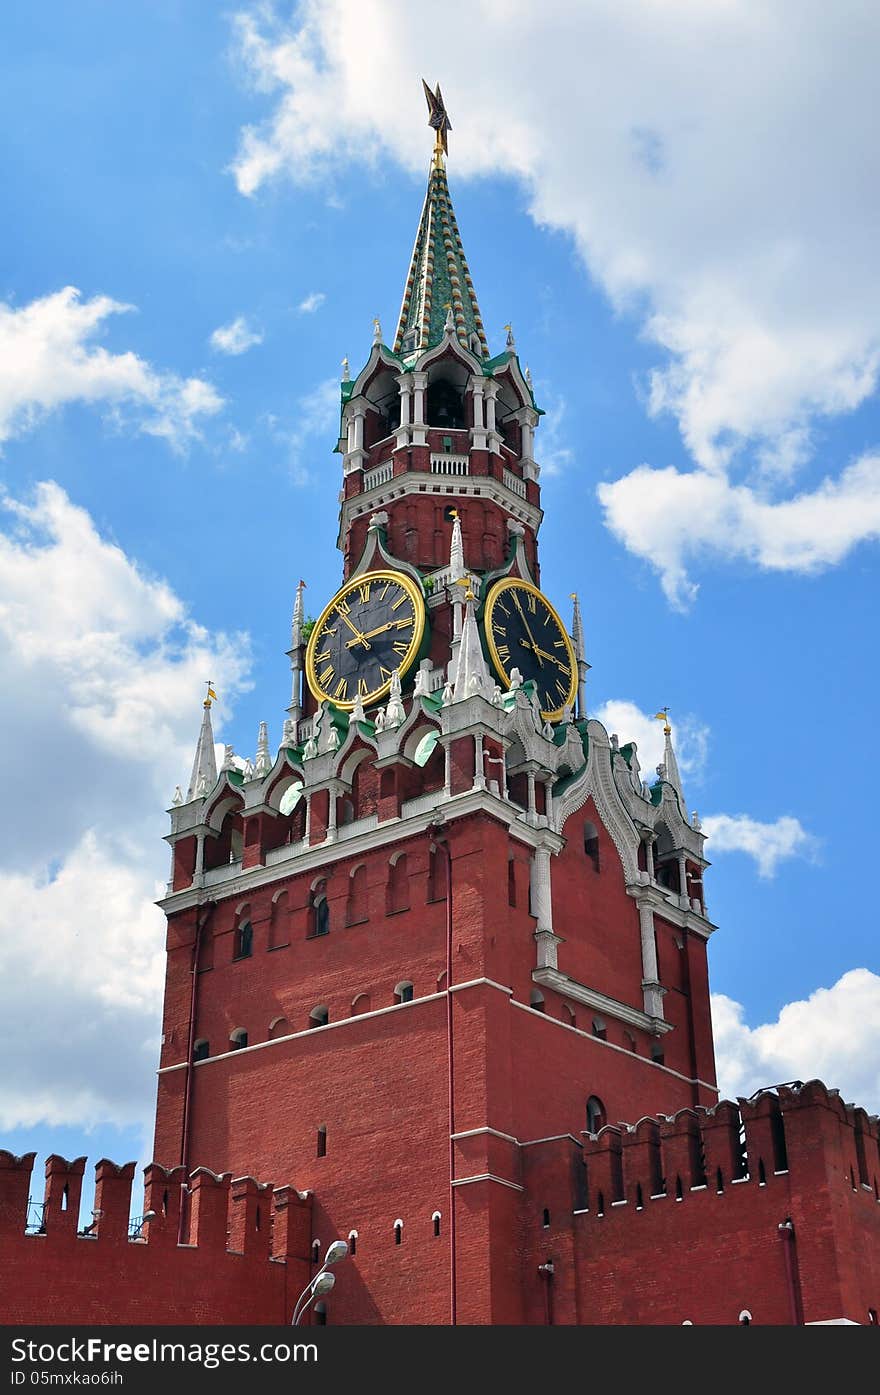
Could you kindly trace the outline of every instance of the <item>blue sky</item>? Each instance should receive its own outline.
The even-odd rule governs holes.
[[[449,182],[492,351],[510,320],[546,414],[536,440],[546,515],[541,537],[544,588],[564,611],[578,590],[588,639],[590,708],[655,764],[659,705],[670,705],[689,798],[709,827],[711,964],[722,1079],[730,1092],[817,1073],[875,1111],[879,1107],[877,919],[864,907],[864,864],[873,841],[877,546],[880,529],[880,289],[876,275],[877,149],[868,144],[880,21],[860,4],[777,3],[584,5],[448,4],[445,22],[468,43],[437,44],[435,6],[319,0],[302,7],[108,2],[5,7],[0,47],[3,219],[0,289],[0,697],[16,811],[0,864],[0,989],[14,1064],[0,1088],[0,1143],[15,1149],[146,1157],[161,993],[162,917],[150,906],[167,872],[165,807],[192,760],[204,677],[216,680],[218,736],[252,755],[260,718],[277,744],[290,685],[284,653],[297,578],[316,614],[338,584],[336,432],[340,359],[365,360],[375,314],[392,339],[431,148],[419,78],[441,81],[452,117]]]

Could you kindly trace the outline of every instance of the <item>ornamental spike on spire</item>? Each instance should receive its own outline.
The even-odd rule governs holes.
[[[207,680],[207,694],[203,704],[203,716],[186,799],[187,804],[201,794],[212,789],[217,779],[217,773],[211,713],[212,700],[217,698],[211,682]]]
[[[479,358],[489,358],[489,351],[472,281],[465,256],[448,188],[444,159],[448,148],[448,133],[451,128],[439,86],[433,91],[422,81],[429,108],[429,123],[436,133],[427,190],[412,255],[393,347],[395,353],[408,362],[440,342],[446,333],[447,305],[456,339]]]

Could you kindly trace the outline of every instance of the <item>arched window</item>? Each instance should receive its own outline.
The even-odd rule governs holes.
[[[394,995],[394,1001],[396,1004],[407,1003],[413,1001],[414,993],[414,987],[411,981],[402,981],[395,986]]]
[[[251,958],[253,950],[253,928],[250,920],[244,920],[237,928],[235,938],[235,959]]]
[[[355,1258],[357,1251],[358,1233],[356,1229],[349,1232],[348,1241],[349,1255]]]
[[[309,1016],[308,1028],[313,1028],[325,1026],[329,1023],[329,1012],[326,1005],[319,1005],[312,1010]]]
[[[441,1214],[439,1211],[435,1211],[432,1216],[433,1234],[435,1238],[439,1238],[441,1234]]]
[[[746,1326],[751,1324],[752,1320],[752,1315],[750,1311],[745,1309],[740,1312],[738,1320],[739,1324]]]
[[[366,993],[360,993],[353,1000],[351,1006],[351,1016],[359,1015],[371,1011],[371,1002],[370,995]]]
[[[325,1157],[327,1152],[327,1130],[326,1125],[320,1125],[317,1130],[317,1138],[316,1155],[319,1159]]]
[[[235,1029],[230,1036],[230,1050],[237,1050],[242,1049],[248,1046],[248,1032],[244,1029]]]
[[[326,885],[325,881],[319,881],[311,892],[309,914],[309,937],[315,937],[327,934],[330,930],[329,905],[326,894]]]
[[[427,425],[448,429],[462,429],[466,426],[463,395],[449,380],[441,378],[430,383],[428,387],[426,409]]]
[[[316,1239],[312,1244],[312,1263],[316,1265],[320,1263],[320,1241]]]
[[[193,1051],[193,1061],[201,1061],[207,1059],[210,1054],[209,1040],[205,1039],[200,1039],[195,1041]]]
[[[605,1019],[599,1016],[594,1016],[592,1022],[592,1035],[602,1040],[607,1040],[607,1028]]]
[[[663,1044],[659,1041],[653,1041],[651,1044],[651,1060],[657,1064],[663,1064],[665,1060],[665,1054]]]
[[[535,1011],[545,1012],[545,1004],[544,997],[538,989],[532,989],[530,996],[530,1005]]]
[[[573,1027],[576,1026],[576,1013],[574,1008],[568,1003],[563,1003],[562,1008],[562,1022]]]
[[[623,1036],[623,1044],[626,1049],[636,1054],[637,1048],[636,1041],[634,1037],[630,1032],[624,1031]]]
[[[403,1221],[399,1219],[394,1222],[394,1230],[395,1244],[399,1245],[402,1243]]]
[[[597,827],[590,821],[584,823],[583,830],[584,851],[587,858],[592,864],[595,871],[599,873],[600,867],[599,838]]]
[[[360,865],[352,870],[349,880],[349,886],[346,904],[346,925],[353,925],[365,922],[368,917],[367,882],[367,869],[365,865]]]
[[[515,861],[511,856],[508,860],[508,905],[515,908],[517,903],[516,896],[516,884]]]
[[[429,855],[428,882],[428,891],[427,898],[428,902],[445,901],[447,892],[445,854],[432,845]]]
[[[544,1208],[542,1216],[542,1227],[546,1229],[550,1229],[551,1219],[551,1214],[549,1208]]]
[[[606,1115],[603,1103],[597,1096],[591,1095],[588,1099],[586,1105],[586,1114],[587,1130],[592,1134],[596,1134],[605,1125]]]
[[[284,1037],[290,1033],[290,1024],[288,1019],[283,1016],[278,1016],[270,1022],[268,1030],[268,1040]]]
[[[387,890],[387,913],[392,913],[408,909],[410,904],[409,889],[409,882],[406,853],[401,853],[394,858],[389,867]]]

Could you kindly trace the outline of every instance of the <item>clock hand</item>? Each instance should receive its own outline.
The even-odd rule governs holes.
[[[521,645],[532,650],[537,656],[542,657],[553,663],[567,674],[569,671],[568,666],[561,661],[552,654],[539,648],[538,646],[529,644],[526,640],[520,639]]]
[[[356,641],[363,644],[367,650],[371,647],[365,636],[360,632],[344,613],[340,611],[339,613],[341,618],[344,622],[353,632],[356,637]],[[349,641],[348,644],[352,645],[355,641]]]
[[[346,641],[346,647],[352,648],[357,642],[367,640],[394,627],[399,622],[391,621],[362,634],[358,634],[357,638]]]
[[[527,620],[524,613],[516,591],[514,589],[513,594],[513,598],[521,617],[527,633],[531,642],[531,646],[538,659],[539,667],[543,667],[543,661],[541,657],[541,653],[536,645]]]

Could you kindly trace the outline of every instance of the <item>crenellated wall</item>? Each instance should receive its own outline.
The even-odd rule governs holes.
[[[186,1177],[184,1169],[152,1164],[145,1169],[144,1222],[132,1237],[129,1218],[135,1163],[118,1166],[104,1158],[96,1165],[93,1222],[79,1230],[80,1205],[86,1158],[69,1161],[56,1155],[47,1158],[44,1203],[28,1207],[34,1153],[18,1157],[0,1149],[0,1321],[6,1324],[85,1323],[142,1324],[288,1324],[294,1303],[310,1278],[311,1198],[290,1187],[273,1188],[248,1177],[219,1176],[201,1167]]]
[[[845,1321],[866,1324],[880,1311],[880,1148],[877,1118],[842,1102],[837,1092],[813,1081],[779,1086],[746,1099],[603,1127],[596,1135],[547,1140],[526,1150],[524,1177],[528,1195],[523,1283],[529,1322],[569,1324],[735,1324],[744,1310],[756,1325]],[[552,1261],[552,1277],[538,1268]]]

